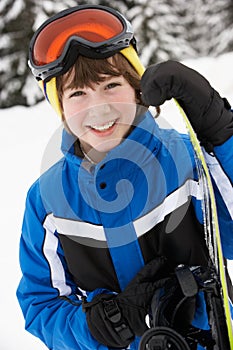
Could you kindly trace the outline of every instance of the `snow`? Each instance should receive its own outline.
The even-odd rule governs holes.
[[[33,107],[28,107],[17,106],[7,109],[0,110],[0,116],[2,125],[0,129],[0,141],[2,166],[0,190],[1,196],[1,211],[2,239],[0,249],[1,282],[0,297],[1,308],[0,342],[2,350],[13,350],[17,348],[27,350],[41,350],[46,349],[42,342],[24,330],[24,321],[16,299],[15,292],[21,275],[18,260],[18,250],[20,235],[20,231],[24,209],[24,204],[26,193],[29,187],[44,169],[61,156],[58,145],[60,141],[60,121],[51,108],[45,101]],[[186,64],[202,73],[220,93],[233,103],[233,78],[230,73],[233,60],[233,52],[214,58],[202,58],[194,60],[185,60]],[[172,119],[173,126],[182,129],[182,124]],[[233,264],[230,264],[230,272],[233,277]],[[167,115],[165,107],[162,114]],[[57,147],[53,144],[56,138]]]

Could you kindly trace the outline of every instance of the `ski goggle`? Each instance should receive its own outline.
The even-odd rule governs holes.
[[[131,45],[136,49],[136,41],[134,37],[131,24],[118,12],[110,8],[99,5],[85,5],[83,6],[77,6],[61,12],[47,20],[36,32],[31,41],[29,51],[29,65],[34,76],[39,80],[47,81],[66,72],[75,62],[78,56],[81,55],[91,58],[106,58],[111,56],[115,53]]]

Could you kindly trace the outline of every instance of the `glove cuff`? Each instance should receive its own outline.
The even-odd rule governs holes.
[[[111,322],[113,327],[122,339],[122,340],[130,343],[133,339],[134,338],[134,334],[127,323],[123,319],[121,311],[115,299],[110,299],[112,300],[107,300],[103,301],[103,304],[104,312],[109,321]]]
[[[212,101],[210,107],[203,117],[202,124],[202,128],[197,134],[199,135],[201,143],[205,148],[208,153],[213,152],[214,147],[222,144],[233,135],[233,114],[230,109],[231,107],[229,103],[226,98],[221,98],[219,94],[214,90]]]
[[[100,294],[95,297],[91,302],[87,302],[85,297],[83,298],[82,303],[82,309],[86,314],[88,326],[91,333],[96,340],[105,345],[109,347],[118,348],[124,348],[128,346],[133,340],[135,336],[124,317],[120,309],[116,300],[113,295],[104,294]]]

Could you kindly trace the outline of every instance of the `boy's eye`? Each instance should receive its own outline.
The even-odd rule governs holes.
[[[73,97],[81,96],[85,93],[82,91],[76,91],[70,94],[70,98]]]
[[[113,83],[109,83],[106,88],[109,89],[116,88],[114,87],[120,86],[120,83],[112,82]]]

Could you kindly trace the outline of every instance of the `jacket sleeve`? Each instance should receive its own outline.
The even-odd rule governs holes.
[[[25,320],[25,328],[31,333],[43,341],[49,349],[63,350],[92,349],[96,349],[107,350],[105,346],[98,343],[91,335],[88,329],[85,313],[82,311],[81,300],[81,292],[74,284],[71,277],[68,272],[66,265],[56,232],[52,232],[49,222],[38,191],[38,185],[34,184],[29,192],[27,198],[20,243],[20,263],[23,276],[17,290],[17,295]],[[88,300],[91,300],[96,294],[107,291],[101,290],[97,290],[88,294]]]
[[[233,259],[233,136],[220,146],[214,146],[214,156],[209,154],[205,152],[205,156],[206,160],[213,182],[216,200],[221,237],[223,252],[225,258],[229,259]]]

